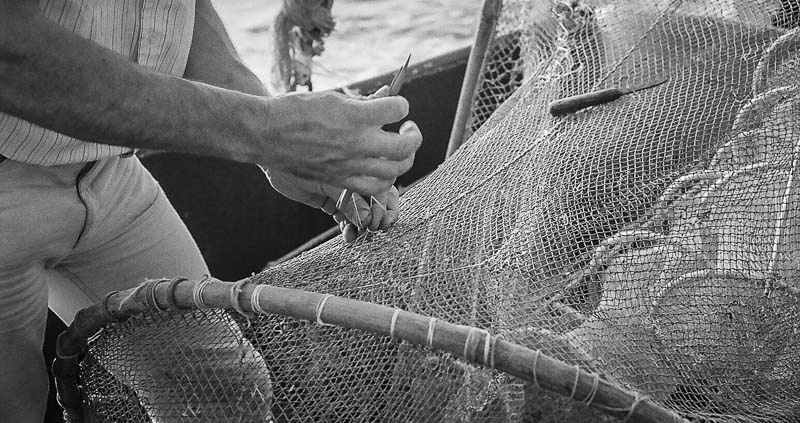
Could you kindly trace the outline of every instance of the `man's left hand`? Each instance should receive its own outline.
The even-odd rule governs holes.
[[[369,201],[370,217],[368,222],[364,221],[364,228],[368,231],[374,232],[379,230],[386,231],[399,220],[399,193],[396,187],[392,186],[388,192],[371,197]],[[334,219],[339,223],[340,229],[344,238],[347,242],[353,241],[364,229],[359,229],[357,225],[351,221],[344,220],[334,214]],[[360,195],[355,194],[346,189],[339,198],[349,198],[352,196],[354,202],[358,201],[359,205],[362,201],[366,202]]]
[[[333,217],[339,225],[345,240],[350,243],[361,233],[366,230],[386,230],[398,220],[399,214],[398,201],[399,197],[397,189],[393,187],[385,193],[366,200],[361,196],[349,190],[305,179],[286,173],[262,168],[275,189],[288,198],[322,210]]]

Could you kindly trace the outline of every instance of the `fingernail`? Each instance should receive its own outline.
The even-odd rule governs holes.
[[[403,123],[399,129],[399,132],[403,133],[409,131],[413,126],[414,128],[415,124],[413,121],[407,121]]]
[[[342,230],[342,234],[344,238],[347,243],[354,241],[357,236],[354,229],[352,224],[347,224],[349,225],[345,225],[344,229]]]

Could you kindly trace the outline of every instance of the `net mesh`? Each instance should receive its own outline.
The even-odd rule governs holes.
[[[800,95],[800,33],[783,27],[793,25],[792,6],[776,1],[584,1],[571,3],[506,0],[475,98],[470,138],[451,159],[402,198],[403,218],[390,233],[367,234],[348,246],[338,239],[253,277],[253,281],[370,301],[482,329],[592,372],[698,422],[790,422],[800,420],[800,247]],[[581,422],[616,421],[585,405],[592,399],[560,397],[504,374],[471,365],[443,353],[367,333],[272,315],[246,319],[219,311],[196,311],[177,315],[143,317],[109,327],[93,342],[82,368],[85,407],[99,421],[163,421],[240,419],[244,421],[474,421]],[[560,118],[550,116],[547,105],[553,100],[602,88],[638,86],[667,78],[667,83]]]

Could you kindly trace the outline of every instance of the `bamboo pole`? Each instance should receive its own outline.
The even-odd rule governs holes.
[[[502,0],[484,0],[477,32],[467,64],[451,133],[446,154],[447,159],[462,145],[465,130],[471,116],[476,85],[482,71],[485,54],[493,37],[494,31],[502,6]]]
[[[247,279],[234,283],[210,278],[199,282],[177,278],[172,280],[150,280],[135,288],[111,294],[101,303],[80,311],[73,322],[58,340],[55,368],[59,369],[59,394],[60,399],[77,398],[78,404],[62,404],[68,413],[80,414],[80,397],[77,386],[69,387],[74,369],[63,368],[77,365],[80,358],[86,351],[87,339],[109,323],[122,320],[141,312],[205,308],[230,308],[244,314],[274,314],[373,333],[447,352],[466,361],[496,369],[586,404],[608,414],[634,422],[685,422],[679,416],[644,397],[627,391],[609,381],[536,351],[503,340],[480,329],[460,325],[372,303],[342,298],[330,295],[268,285],[254,285]]]

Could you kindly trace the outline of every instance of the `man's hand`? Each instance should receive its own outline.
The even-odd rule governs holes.
[[[360,227],[349,220],[341,219],[338,215],[334,215],[334,219],[339,225],[340,230],[346,242],[352,242],[359,234],[365,230],[374,232],[378,230],[387,231],[390,227],[396,223],[399,218],[399,192],[393,185],[390,190],[382,195],[370,197],[369,206],[370,213],[369,222],[362,222],[364,226]],[[362,201],[366,204],[362,197],[352,193],[351,197],[354,204]],[[345,190],[341,198],[347,199],[350,191]]]
[[[295,198],[300,191],[318,193],[320,186],[350,189],[366,198],[390,192],[396,177],[410,168],[422,138],[416,124],[407,121],[398,133],[384,132],[381,125],[399,121],[408,113],[408,102],[400,97],[358,99],[328,92],[291,95],[269,98],[258,80],[238,59],[209,0],[198,0],[194,35],[184,78],[153,71],[55,24],[40,13],[37,2],[11,2],[0,0],[5,7],[0,15],[0,111],[81,140],[130,147],[193,153],[252,163],[308,181],[318,181],[313,188],[296,187]]]
[[[303,173],[303,168],[298,172],[289,172],[279,164],[268,171],[262,167],[276,190],[291,199],[325,211],[339,224],[346,241],[350,242],[365,230],[386,230],[398,220],[398,193],[394,187],[375,196],[374,200],[369,196],[363,197],[349,190],[322,182],[296,176]],[[198,0],[197,5],[197,18],[195,22],[194,37],[185,76],[190,79],[262,97],[270,96],[258,80],[242,63],[227,35],[221,21],[208,0]],[[386,97],[389,93],[389,87],[385,86],[369,96],[355,98],[360,101]],[[294,113],[293,119],[302,118],[319,119],[315,112]],[[330,95],[316,94],[308,98],[327,99]],[[297,160],[290,160],[282,164],[287,165]],[[277,98],[278,106],[285,100]],[[326,114],[329,118],[332,110],[326,110]],[[342,97],[333,100],[342,103]],[[326,137],[322,142],[331,142]],[[309,154],[302,153],[303,158]]]
[[[413,165],[414,155],[422,140],[422,135],[414,122],[404,122],[398,134],[381,130],[383,125],[401,120],[408,112],[408,103],[404,98],[396,96],[370,99],[358,99],[331,92],[289,94],[270,99],[269,124],[270,134],[263,139],[264,145],[254,151],[270,152],[269,156],[258,157],[254,161],[271,170],[291,174],[305,179],[322,181],[331,186],[350,189],[366,198],[388,192],[398,176],[406,172]]]
[[[369,202],[359,195],[351,191],[307,180],[279,171],[272,171],[262,168],[275,189],[288,198],[322,210],[331,215],[340,226],[345,241],[352,242],[359,234],[366,230],[374,231],[381,230],[387,230],[399,219],[399,195],[397,189],[393,186],[386,192],[377,196],[371,197]]]
[[[297,201],[312,207],[321,209],[338,221],[363,222],[369,222],[370,216],[370,206],[359,196],[353,196],[344,202],[339,201],[346,190],[314,181],[303,179],[287,173],[262,168],[275,190],[292,200]]]
[[[364,230],[376,231],[381,230],[387,230],[399,219],[399,193],[392,184],[388,190],[379,194],[367,196],[369,203],[360,195],[348,189],[343,189],[328,185],[316,183],[281,172],[270,172],[265,170],[274,188],[288,197],[314,207],[321,208],[333,217],[338,224],[346,242],[351,242]],[[348,97],[363,100],[369,100],[385,97],[389,94],[389,86],[384,86],[371,95],[363,97]]]

